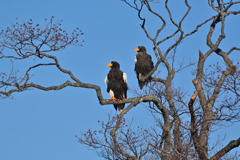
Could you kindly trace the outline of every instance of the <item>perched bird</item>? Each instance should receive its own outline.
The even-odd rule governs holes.
[[[140,78],[145,76],[152,70],[154,66],[153,67],[152,57],[148,54],[146,52],[146,48],[143,46],[137,46],[139,47],[134,50],[138,52],[134,59],[135,63],[135,70],[134,70],[136,73],[138,81],[140,88],[141,91],[143,87],[143,86],[149,82],[149,80],[150,82],[152,78],[151,76],[143,82],[139,80]]]
[[[120,70],[120,66],[118,62],[113,61],[106,66],[111,68],[108,74],[105,79],[105,83],[107,84],[107,91],[109,94],[110,100],[118,100],[122,101],[123,99],[127,98],[127,89],[128,91],[127,82],[127,77],[126,73],[125,73]],[[117,107],[120,112],[122,112],[123,111],[125,104],[114,104],[114,107],[117,111]]]

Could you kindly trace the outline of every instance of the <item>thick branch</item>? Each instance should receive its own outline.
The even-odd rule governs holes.
[[[193,105],[197,96],[198,92],[196,90],[195,92],[191,98],[188,104],[189,109],[191,117],[191,134],[193,141],[196,141],[197,142],[196,145],[198,142],[198,136],[197,131],[196,118],[193,107]]]
[[[202,159],[207,159],[207,157],[205,155],[203,150],[201,149],[204,147],[201,147],[201,143],[199,141],[198,131],[196,122],[196,118],[194,110],[193,105],[198,94],[198,93],[196,90],[195,92],[191,98],[188,104],[189,109],[191,118],[191,139],[193,140],[194,146],[196,150],[200,157],[204,158]]]
[[[199,98],[201,106],[204,106],[206,103],[206,97],[203,89],[202,82],[203,72],[203,68],[205,60],[205,59],[201,51],[199,49],[199,58],[197,67],[197,71],[196,78],[192,81],[194,85],[196,90],[198,93]]]

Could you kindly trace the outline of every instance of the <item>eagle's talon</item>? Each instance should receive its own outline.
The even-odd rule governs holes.
[[[113,95],[112,98],[109,100],[112,100],[114,102],[116,100],[117,100]]]
[[[117,99],[121,102],[121,104],[124,99],[123,97],[122,99]]]

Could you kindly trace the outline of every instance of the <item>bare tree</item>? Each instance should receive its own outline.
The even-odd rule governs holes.
[[[240,1],[209,0],[208,4],[211,9],[215,11],[215,15],[211,15],[210,17],[192,28],[190,32],[184,31],[182,25],[190,14],[191,8],[187,0],[182,1],[186,7],[183,15],[179,21],[174,20],[172,13],[175,11],[170,9],[169,1],[165,0],[164,6],[168,15],[167,19],[162,15],[160,11],[156,11],[152,8],[156,1],[152,0],[133,0],[132,2],[125,0],[121,0],[138,13],[138,17],[142,22],[140,26],[149,40],[153,43],[153,49],[157,62],[151,72],[139,80],[144,81],[153,75],[152,83],[145,88],[144,94],[140,94],[134,89],[131,90],[136,96],[132,98],[128,98],[122,101],[113,101],[103,98],[100,87],[93,84],[83,83],[73,75],[71,71],[66,70],[61,67],[56,57],[48,53],[62,49],[69,45],[81,45],[77,39],[82,33],[78,28],[70,35],[60,28],[60,23],[46,22],[44,29],[40,29],[39,25],[33,26],[32,21],[26,23],[20,24],[18,22],[0,33],[1,38],[1,59],[8,58],[12,58],[18,60],[23,60],[31,57],[46,58],[51,59],[54,63],[41,63],[30,67],[26,72],[25,77],[16,77],[13,70],[8,78],[5,73],[0,73],[2,78],[0,82],[1,88],[0,93],[2,97],[7,97],[16,92],[20,92],[32,87],[47,91],[50,90],[59,90],[68,86],[87,88],[96,90],[98,100],[101,105],[112,104],[129,103],[125,110],[116,116],[109,115],[107,122],[98,122],[101,127],[99,130],[89,130],[78,137],[79,142],[97,150],[99,155],[107,159],[129,159],[133,160],[144,159],[177,159],[210,159],[212,160],[225,158],[232,149],[240,145],[240,138],[231,141],[225,146],[213,154],[209,152],[213,150],[209,146],[209,136],[213,131],[213,127],[219,125],[237,122],[240,120],[239,112],[240,76],[239,63],[230,59],[229,55],[240,50],[240,48],[233,46],[227,51],[221,50],[221,44],[226,36],[225,27],[227,18],[235,15],[239,18],[240,10],[235,11],[231,9],[235,6],[239,6]],[[200,28],[205,25],[210,26],[206,38],[206,43],[209,48],[204,54],[199,47],[197,66],[192,62],[184,66],[184,63],[180,63],[178,70],[174,67],[177,48],[185,39],[197,33]],[[29,83],[29,71],[37,67],[55,65],[61,73],[68,74],[73,82],[67,81],[60,85],[46,87],[33,83]],[[132,128],[132,121],[127,122],[124,116],[135,106],[139,105],[142,102],[147,102],[147,108],[155,121],[155,125],[147,130],[142,127],[135,129]],[[173,82],[176,73],[190,66],[195,66],[195,70],[191,73],[196,77],[192,80],[192,85],[195,89],[194,94],[188,98],[188,93],[179,87],[175,87]],[[149,35],[149,31],[145,26],[147,20],[142,15],[145,8],[151,15],[157,17],[161,25],[156,31],[154,36]],[[207,61],[212,53],[222,58],[225,66],[221,65],[216,61],[207,67]],[[175,31],[163,38],[159,35],[166,30],[167,23],[175,27]],[[162,63],[167,72],[166,77],[159,76],[157,70]],[[5,48],[15,51],[12,56],[5,54]],[[162,45],[168,44],[169,40],[171,42],[166,51],[161,50]],[[213,33],[217,34],[217,39],[213,43]],[[220,26],[220,32],[216,32],[216,26]]]

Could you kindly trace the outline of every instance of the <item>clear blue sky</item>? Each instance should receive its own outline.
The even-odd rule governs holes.
[[[106,65],[113,60],[118,61],[121,66],[121,70],[127,73],[129,87],[138,87],[136,77],[134,71],[134,59],[135,54],[134,50],[137,46],[142,45],[146,46],[148,53],[152,55],[155,63],[156,61],[152,49],[152,44],[146,37],[139,25],[141,22],[137,16],[137,12],[119,0],[40,0],[10,0],[1,2],[0,29],[4,29],[17,19],[26,21],[33,18],[33,22],[44,24],[44,19],[50,19],[52,15],[56,21],[63,20],[63,28],[69,32],[78,27],[84,32],[84,36],[80,37],[80,40],[84,40],[83,47],[77,47],[73,46],[59,52],[54,53],[59,59],[60,64],[64,69],[71,70],[75,76],[85,83],[97,84],[101,87],[104,98],[108,98],[104,79],[109,70]],[[94,90],[79,88],[68,87],[58,91],[49,91],[47,92],[35,89],[19,93],[14,93],[12,99],[7,99],[1,100],[0,111],[0,160],[66,160],[87,159],[89,160],[104,159],[99,157],[91,150],[85,146],[78,143],[75,135],[80,136],[80,132],[84,132],[88,129],[98,129],[97,120],[106,120],[109,113],[115,114],[116,112],[112,105],[101,106],[98,101]],[[205,26],[200,28],[200,32],[185,40],[184,42],[178,49],[177,55],[180,60],[185,56],[185,61],[198,59],[198,50],[207,51],[206,40],[206,32],[209,27],[209,23]],[[49,86],[63,83],[69,77],[60,73],[53,67],[43,67],[32,72],[33,76],[31,80],[44,86]],[[196,1],[190,4],[193,10],[182,27],[188,31],[193,30],[197,24],[212,16],[214,12],[208,7],[207,2]],[[230,18],[226,27],[226,33],[230,35],[231,41],[222,43],[222,48],[227,50],[234,45],[239,45],[239,30],[240,22]],[[189,96],[193,93],[194,88],[191,82],[193,78],[191,74],[192,67],[176,75],[175,84],[177,86],[183,85],[185,90],[189,91]],[[148,114],[143,106],[139,105],[128,113],[126,117],[130,119],[134,116],[135,125],[151,125],[151,120],[145,120]],[[151,30],[149,34],[153,35],[160,23],[144,11],[143,15],[147,16],[146,27]],[[226,133],[226,143],[230,140],[239,138],[239,128],[234,132],[229,129],[217,132],[215,136],[218,134],[222,136]],[[170,4],[171,9],[175,9],[174,18],[179,19],[186,7],[182,8],[183,4],[176,2]],[[1,60],[0,65],[1,71],[10,72],[10,62]],[[14,68],[20,70],[19,75],[23,74],[27,66],[18,62],[14,64]],[[171,27],[161,34],[161,37],[168,35],[175,29]],[[164,2],[160,1],[160,4],[154,4],[153,8],[162,10],[163,14],[166,14],[164,8],[157,6]],[[240,59],[239,53],[234,53],[231,58]],[[165,46],[160,46],[164,52],[170,44],[166,43]],[[37,59],[33,64],[41,63]],[[202,6],[205,12],[200,11]],[[129,92],[129,97],[134,96]],[[227,34],[226,41],[229,40]],[[234,128],[240,124],[238,123]]]

